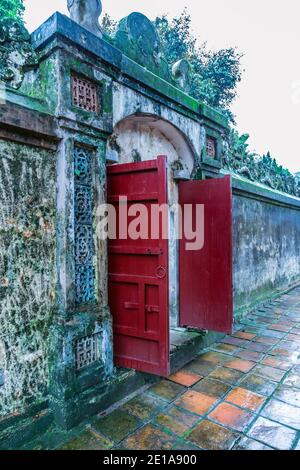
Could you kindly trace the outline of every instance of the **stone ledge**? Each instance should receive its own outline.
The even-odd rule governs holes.
[[[118,71],[134,80],[142,83],[153,90],[167,97],[181,106],[194,113],[198,117],[203,117],[216,123],[223,127],[228,127],[228,121],[221,113],[189,96],[179,89],[154,74],[125,56],[121,51],[103,39],[97,37],[70,19],[66,16],[56,12],[42,25],[32,34],[32,43],[37,52],[47,45],[54,37],[58,36],[63,37],[76,44],[81,48],[101,59],[117,69]]]

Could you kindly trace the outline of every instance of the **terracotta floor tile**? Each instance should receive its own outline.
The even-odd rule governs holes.
[[[274,398],[276,398],[284,402],[295,406],[300,407],[300,391],[298,388],[288,387],[290,386],[281,385],[276,391],[274,395]]]
[[[227,360],[224,364],[224,368],[225,367],[236,370],[242,372],[246,373],[250,371],[255,365],[255,363],[254,362],[238,359],[233,359],[228,361]]]
[[[196,359],[192,361],[186,366],[185,365],[185,370],[201,376],[201,377],[205,377],[211,372],[215,369],[216,365],[211,363],[212,362],[206,362],[202,360]]]
[[[253,370],[252,372],[257,375],[260,375],[266,378],[270,379],[274,381],[279,382],[281,381],[286,372],[279,369],[268,366],[262,365],[257,365]]]
[[[168,404],[166,401],[159,398],[146,393],[142,393],[144,394],[139,395],[132,399],[124,405],[122,406],[122,410],[126,411],[141,419],[142,420],[146,420],[150,419],[153,414],[157,413],[165,408]]]
[[[273,324],[269,326],[269,329],[277,331],[286,332],[290,332],[288,331],[292,328],[284,325],[278,324]]]
[[[108,449],[112,447],[113,443],[103,437],[97,435],[97,434],[90,431],[86,431],[68,442],[61,447],[60,450],[70,451],[73,450],[87,450],[91,451],[92,450],[96,451]]]
[[[176,437],[174,437],[155,427],[151,425],[147,425],[142,428],[129,437],[121,443],[123,449],[134,450],[168,450],[172,448],[176,441]]]
[[[244,349],[240,351],[235,353],[234,356],[239,357],[239,358],[255,362],[259,362],[264,356],[265,355],[259,352],[247,350]]]
[[[170,402],[172,401],[181,394],[186,391],[186,387],[182,386],[178,384],[167,380],[164,380],[154,385],[148,390],[152,393]]]
[[[291,333],[289,334],[285,337],[286,340],[291,341],[295,341],[299,343],[300,343],[300,336],[299,336],[296,334]]]
[[[292,367],[292,364],[289,362],[276,358],[273,356],[267,356],[262,360],[261,364],[273,367],[287,371]]]
[[[266,378],[252,374],[248,374],[248,375],[244,377],[240,383],[240,386],[244,388],[248,389],[262,395],[269,396],[271,396],[275,389],[278,385],[278,383],[268,380]]]
[[[168,380],[184,386],[189,387],[193,385],[199,381],[202,377],[203,376],[184,370],[182,370],[168,377]]]
[[[261,343],[265,344],[274,345],[279,342],[279,338],[274,338],[266,336],[258,336],[255,338],[255,342]]]
[[[220,367],[216,369],[207,377],[209,378],[216,379],[226,383],[227,384],[231,385],[236,384],[236,382],[246,375],[245,374],[236,370],[230,369],[224,367]]]
[[[119,408],[103,418],[99,419],[92,423],[92,429],[102,434],[108,438],[116,443],[120,442],[122,440],[131,433],[141,426],[141,421],[134,416],[126,412]]]
[[[278,400],[272,399],[265,407],[261,413],[264,417],[269,418],[280,423],[291,427],[297,430],[300,430],[300,408],[285,403]]]
[[[285,335],[286,333],[278,331],[267,329],[266,329],[262,332],[262,336],[273,337],[271,338],[282,339]]]
[[[198,382],[195,386],[194,384],[193,390],[200,392],[212,397],[220,398],[224,396],[230,389],[230,386],[217,380],[209,379],[210,378],[206,378]]]
[[[296,364],[299,360],[299,353],[296,351],[289,351],[285,349],[281,348],[277,346],[268,353],[270,355],[272,355],[280,358],[292,360],[291,361]]]
[[[278,346],[281,348],[286,349],[289,351],[300,351],[300,344],[296,342],[292,341],[288,341],[282,340],[279,344]]]
[[[177,400],[176,400],[175,404],[199,415],[204,415],[214,404],[217,400],[213,397],[207,395],[193,390],[189,390]]]
[[[168,408],[167,412],[171,417],[171,418],[181,422],[182,423],[188,427],[192,427],[196,422],[199,418],[199,417],[187,411],[181,409],[176,406],[171,406],[173,407]]]
[[[247,345],[246,350],[249,350],[257,352],[266,353],[270,350],[272,346],[270,345],[257,342],[252,342]]]
[[[289,373],[285,379],[284,378],[283,384],[289,386],[295,387],[299,389],[300,389],[300,375],[292,372],[290,374]]]
[[[164,428],[169,430],[178,435],[180,435],[184,433],[196,423],[200,418],[191,413],[186,412],[175,406],[167,410],[167,412],[161,414],[156,417],[155,422]]]
[[[236,346],[225,344],[219,344],[213,347],[213,349],[218,351],[223,352],[230,354],[231,354],[238,349]]]
[[[247,437],[243,437],[234,447],[233,450],[244,450],[242,451],[251,450],[275,450],[270,447],[253,439]]]
[[[266,398],[246,389],[238,387],[231,391],[226,397],[226,401],[252,411],[257,411],[262,405],[265,402]]]
[[[243,431],[244,429],[250,422],[253,418],[253,415],[248,412],[228,403],[224,402],[217,406],[217,407],[214,411],[210,413],[209,418],[218,422],[235,430],[239,431]]]
[[[204,420],[198,425],[197,425],[190,435],[187,438],[194,443],[203,449],[208,450],[226,450],[231,449],[239,435],[221,426],[211,422],[212,421]]]
[[[207,363],[208,362],[213,364],[216,365],[223,363],[227,358],[228,357],[224,354],[216,352],[210,351],[208,352],[207,352],[198,356],[198,359],[206,362],[204,363]]]
[[[244,347],[246,343],[246,341],[238,338],[235,338],[230,336],[225,338],[220,341],[221,343],[226,344],[232,345],[238,347]]]
[[[293,328],[291,332],[292,334],[300,336],[300,328],[296,327],[298,328]]]
[[[175,446],[172,447],[172,450],[183,451],[197,451],[202,450],[197,446],[188,441],[182,439],[178,441]]]
[[[262,417],[259,417],[257,421],[255,422],[248,435],[260,441],[277,449],[282,450],[289,450],[291,447],[296,435],[296,432],[286,427]]]
[[[239,331],[237,332],[232,336],[242,339],[247,340],[252,340],[256,335],[252,333],[248,333],[241,331]]]

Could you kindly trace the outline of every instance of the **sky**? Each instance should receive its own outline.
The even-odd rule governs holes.
[[[250,134],[250,148],[260,154],[270,151],[277,161],[294,172],[300,171],[300,109],[300,4],[299,0],[219,0],[102,0],[103,12],[118,20],[134,11],[142,12],[151,19],[166,12],[172,17],[179,14],[186,7],[191,14],[193,32],[201,44],[205,40],[209,48],[215,50],[235,46],[245,55],[242,60],[243,78],[238,88],[238,96],[231,108],[235,115],[239,132]],[[55,11],[67,14],[67,0],[25,0],[25,19],[29,30],[33,31]]]

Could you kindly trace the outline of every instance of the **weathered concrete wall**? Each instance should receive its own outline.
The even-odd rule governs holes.
[[[38,402],[44,398],[48,384],[48,335],[54,309],[56,283],[55,240],[56,165],[54,152],[11,142],[0,140],[0,311],[0,373],[4,379],[0,383],[0,416],[22,412],[28,402]]]
[[[284,206],[278,202],[277,192],[273,194],[274,200],[261,200],[253,198],[254,192],[233,195],[233,259],[234,281],[234,299],[236,318],[258,302],[267,298],[279,291],[290,286],[295,282],[300,280],[300,208]]]

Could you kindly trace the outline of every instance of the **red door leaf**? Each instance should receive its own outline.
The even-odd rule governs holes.
[[[124,226],[121,232],[117,226],[117,238],[109,241],[109,304],[113,318],[114,340],[114,356],[116,365],[162,376],[168,376],[170,371],[168,293],[168,240],[162,238],[163,228],[159,227],[157,239],[132,239],[124,237]],[[167,204],[167,178],[166,157],[158,157],[157,160],[108,166],[108,203],[113,204],[118,215],[121,209],[119,201],[119,196],[127,196],[128,208],[135,204],[143,204],[151,215],[152,204]],[[128,217],[129,225],[133,217]],[[151,225],[151,218],[149,218],[149,228]]]
[[[202,249],[194,251],[186,249],[188,241],[184,235],[180,243],[180,325],[228,333],[232,332],[233,312],[232,266],[232,201],[231,176],[226,176],[223,178],[211,179],[203,181],[197,181],[181,182],[179,186],[179,197],[181,205],[190,204],[194,206],[198,204],[204,205],[204,244]]]

